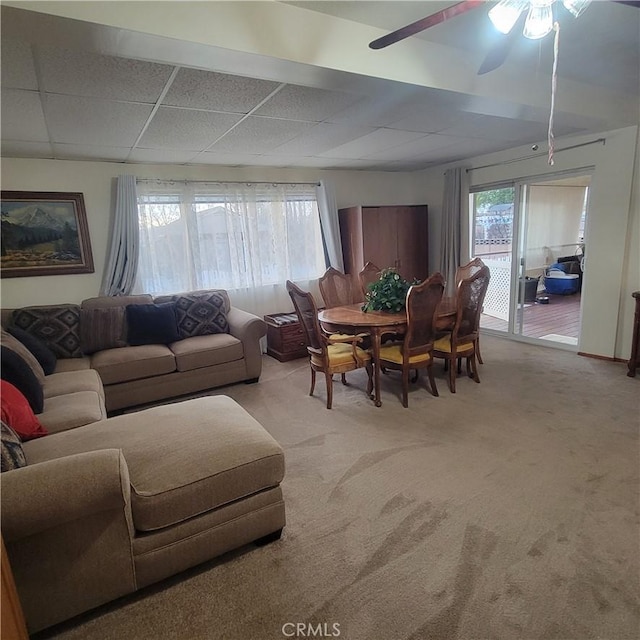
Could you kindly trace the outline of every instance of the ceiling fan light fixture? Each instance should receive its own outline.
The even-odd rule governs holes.
[[[590,5],[592,0],[563,0],[563,4],[566,9],[576,18],[582,14],[586,8]]]
[[[554,0],[532,0],[531,5],[525,23],[523,32],[524,36],[530,39],[539,39],[545,36],[553,30],[553,15],[551,6]]]
[[[502,0],[492,8],[488,13],[490,19],[497,30],[504,34],[508,34],[514,26],[520,15],[529,4],[529,0]]]

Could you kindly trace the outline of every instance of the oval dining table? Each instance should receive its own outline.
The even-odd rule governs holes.
[[[371,335],[374,366],[374,395],[373,399],[376,407],[381,407],[380,390],[380,349],[382,336],[386,334],[402,334],[406,331],[407,323],[406,311],[397,312],[371,311],[362,311],[363,302],[320,310],[318,314],[318,319],[325,331],[335,331],[339,330],[352,333],[366,332]],[[436,327],[442,330],[452,327],[455,321],[456,309],[456,297],[443,297],[436,311]]]

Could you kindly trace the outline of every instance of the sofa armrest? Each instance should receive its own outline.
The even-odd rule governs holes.
[[[106,449],[67,456],[31,465],[2,474],[2,499],[1,503],[2,531],[5,541],[9,542],[27,537],[62,524],[104,511],[121,508],[127,512],[127,519],[130,523],[130,485],[128,469],[121,451],[117,449]]]
[[[255,315],[235,307],[231,307],[228,314],[229,330],[231,334],[242,342],[246,361],[247,375],[248,379],[259,378],[262,366],[262,356],[260,343],[260,339],[266,334],[267,328],[266,324],[263,319]]]

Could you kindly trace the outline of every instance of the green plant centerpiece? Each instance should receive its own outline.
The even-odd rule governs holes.
[[[411,285],[419,283],[419,279],[412,282],[407,281],[393,268],[383,269],[378,280],[368,285],[364,303],[362,310],[366,312],[375,310],[396,313],[402,311],[405,307],[407,293]]]

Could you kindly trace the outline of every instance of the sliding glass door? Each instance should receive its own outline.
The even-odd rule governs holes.
[[[550,342],[575,350],[579,339],[581,304],[581,289],[585,259],[585,226],[588,207],[590,175],[584,174],[518,182],[473,191],[470,197],[472,257],[480,257],[491,268],[491,281],[485,302],[481,328],[529,340]]]

